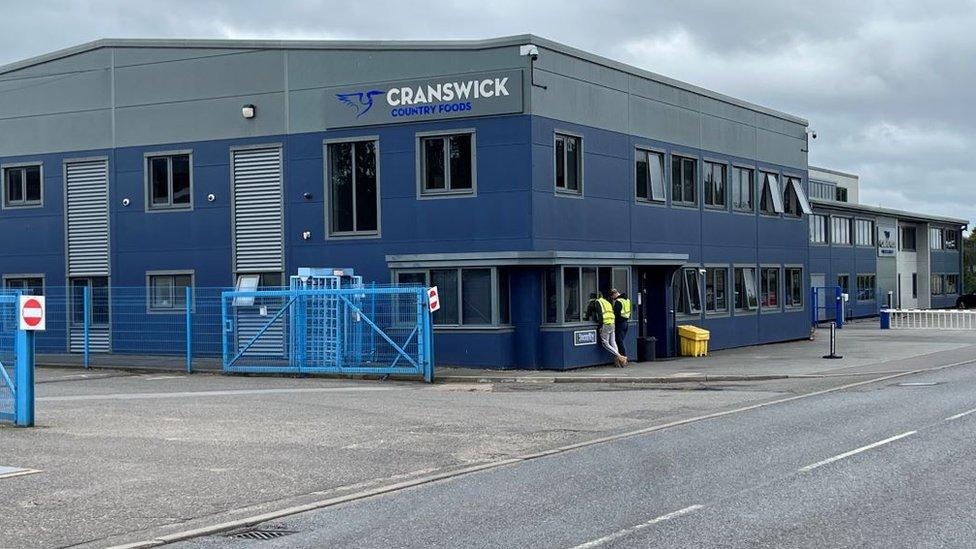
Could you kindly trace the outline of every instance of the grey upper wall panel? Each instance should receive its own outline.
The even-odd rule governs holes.
[[[757,126],[757,121],[758,113],[732,105],[726,102],[719,101],[708,97],[700,97],[700,109],[702,113],[753,126]]]
[[[720,151],[735,156],[746,158],[756,158],[757,129],[753,126],[705,114],[701,114],[701,148],[708,151]]]
[[[116,68],[137,65],[141,65],[208,57],[217,57],[229,55],[234,55],[248,51],[255,51],[257,50],[237,49],[197,48],[144,48],[120,47],[115,49],[115,64]]]
[[[517,46],[469,51],[459,50],[434,50],[420,51],[399,49],[382,51],[342,50],[288,50],[288,85],[291,90],[330,87],[340,85],[423,78],[427,77],[493,70],[523,68],[526,64],[526,58],[519,56]]]
[[[701,136],[699,124],[699,112],[657,101],[646,99],[641,97],[631,96],[630,101],[629,116],[619,128],[607,128],[638,136],[699,149],[701,145]],[[600,127],[604,121],[598,120],[591,124]]]
[[[544,116],[577,124],[617,129],[628,127],[628,96],[626,92],[606,87],[593,85],[583,81],[552,73],[537,74],[536,82],[546,86],[546,101],[533,102],[533,114]]]
[[[283,51],[255,51],[217,57],[207,57],[145,65],[115,68],[116,106],[121,107],[206,99],[253,94],[260,94],[284,91],[284,62]]]
[[[107,69],[54,76],[38,77],[26,79],[0,81],[0,118],[21,117],[111,108],[111,72]]]
[[[112,52],[110,48],[103,48],[58,58],[35,65],[26,66],[17,70],[0,74],[0,80],[19,79],[27,77],[54,75],[106,69],[110,68]]]
[[[111,109],[8,119],[0,120],[0,155],[6,157],[63,151],[83,151],[112,148],[112,122]]]
[[[120,108],[116,109],[116,146],[150,145],[160,143],[174,143],[246,137],[281,135],[285,133],[285,120],[284,93],[279,92],[261,95],[247,95],[174,103]],[[253,120],[246,120],[241,115],[241,105],[250,103],[256,105],[258,114]]]

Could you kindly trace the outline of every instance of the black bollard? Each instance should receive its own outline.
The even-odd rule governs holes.
[[[830,322],[830,354],[822,356],[825,359],[842,359],[843,357],[836,354],[836,322]]]

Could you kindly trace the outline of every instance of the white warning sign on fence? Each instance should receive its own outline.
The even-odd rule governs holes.
[[[20,296],[18,309],[19,313],[19,329],[23,330],[42,331],[46,330],[46,315],[45,298],[42,296]]]
[[[438,292],[438,288],[435,286],[428,289],[428,293],[429,311],[432,313],[440,309],[440,305]]]

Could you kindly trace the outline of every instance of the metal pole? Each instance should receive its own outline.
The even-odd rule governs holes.
[[[229,358],[228,339],[229,325],[227,301],[227,297],[224,292],[221,292],[220,298],[221,304],[221,335],[222,345],[223,367],[226,368],[228,364]]]
[[[17,330],[15,337],[16,359],[16,387],[15,424],[20,427],[33,427],[35,420],[34,377],[34,331]]]
[[[192,316],[192,288],[188,285],[185,289],[185,320],[186,342],[186,367],[187,373],[192,373]]]
[[[84,363],[84,368],[90,368],[90,344],[89,340],[90,330],[90,297],[90,287],[87,285],[83,287],[83,314],[84,318],[83,325],[83,341]]]
[[[830,353],[822,357],[825,359],[839,359],[844,358],[836,354],[836,335],[837,323],[832,321],[829,327],[830,331],[829,337],[830,341],[829,343]]]

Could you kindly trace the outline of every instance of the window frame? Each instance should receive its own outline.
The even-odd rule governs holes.
[[[805,308],[806,300],[806,291],[804,273],[804,266],[797,264],[786,264],[783,269],[783,307],[787,310],[800,310]],[[799,297],[799,303],[794,303],[792,300],[790,281],[790,272],[794,272],[798,278],[800,286]]]
[[[876,224],[874,219],[860,218],[855,217],[853,220],[854,232],[853,239],[853,244],[858,247],[868,247],[873,248],[876,244],[875,238],[877,229]],[[862,243],[860,240],[859,224],[863,223],[868,223],[868,228],[867,235],[869,239],[869,243]]]
[[[837,273],[836,278],[837,286],[840,287],[842,294],[847,294],[849,299],[851,294],[850,289],[851,288],[850,284],[851,274],[849,273]],[[843,285],[841,282],[841,278],[845,278],[845,282]]]
[[[500,277],[502,271],[508,271],[508,276],[511,276],[511,270],[501,266],[476,266],[437,265],[428,267],[414,267],[391,270],[391,282],[396,285],[400,283],[399,278],[400,274],[424,274],[426,288],[432,287],[432,271],[449,270],[455,270],[457,279],[455,290],[457,299],[458,323],[436,323],[432,321],[432,325],[435,330],[482,330],[505,329],[513,327],[511,322],[501,322],[502,309],[500,300],[501,296]],[[463,270],[490,270],[491,297],[491,322],[487,324],[464,323],[463,305],[464,301],[463,292]],[[511,311],[511,279],[509,281],[509,311]]]
[[[144,212],[149,213],[162,213],[191,211],[195,208],[194,199],[193,149],[189,149],[179,150],[153,151],[144,153],[143,163],[144,183]],[[189,175],[189,203],[173,205],[173,159],[177,156],[187,156]],[[168,202],[163,205],[153,205],[152,183],[150,163],[154,158],[167,158],[167,176]]]
[[[911,252],[917,252],[918,242],[918,227],[913,225],[900,225],[898,228],[898,251]],[[913,234],[912,243],[912,247],[908,248],[904,246],[904,231],[909,231]]]
[[[956,296],[960,295],[959,286],[959,277],[958,273],[948,273],[944,275],[943,286],[943,295],[948,296]],[[953,280],[953,287],[950,293],[949,282],[951,280]]]
[[[732,163],[729,175],[729,201],[732,212],[747,215],[755,215],[757,207],[756,198],[756,176],[757,170],[755,166],[735,163]],[[750,208],[746,209],[742,208],[737,208],[734,202],[734,197],[733,172],[738,173],[742,171],[748,171],[750,178],[748,187],[750,194]]]
[[[808,215],[812,214],[812,207],[809,202],[809,197],[807,191],[803,185],[803,177],[801,174],[789,172],[781,172],[781,179],[786,180],[781,183],[783,202],[782,200],[783,212],[783,217],[789,219],[802,219],[804,215]],[[797,212],[792,212],[788,210],[789,201],[787,198],[791,192],[795,195]]]
[[[704,297],[703,287],[704,283],[703,276],[699,270],[705,267],[699,265],[693,266],[684,266],[675,271],[678,274],[677,281],[681,288],[676,288],[672,283],[672,308],[675,312],[676,317],[684,319],[702,318],[705,312]],[[688,283],[687,272],[693,272],[695,281],[699,307],[696,311],[691,305],[692,303],[690,293],[683,303],[679,303],[679,298],[685,296],[685,289],[688,289]],[[686,304],[689,312],[684,309]]]
[[[960,231],[955,228],[943,228],[943,251],[955,251],[959,249],[959,245],[958,243],[960,239],[959,235]]]
[[[553,185],[554,191],[557,196],[573,198],[582,198],[584,195],[584,169],[585,165],[584,152],[584,140],[583,135],[569,131],[556,128],[553,132],[553,154],[552,158],[553,178]],[[557,149],[557,142],[561,139],[565,140],[566,138],[578,140],[578,156],[579,158],[577,166],[578,182],[578,189],[574,190],[565,186],[561,188],[558,186],[556,153]],[[564,144],[562,159],[564,178],[566,178],[568,173],[568,155]]]
[[[176,301],[175,278],[178,276],[189,276],[190,280],[191,298],[190,308],[191,312],[195,312],[196,300],[195,270],[191,269],[183,270],[168,270],[146,271],[145,275],[146,301],[146,314],[184,314],[186,310],[185,304],[181,307],[162,308],[153,305],[153,279],[159,277],[168,277],[174,280],[174,305]]]
[[[665,150],[642,145],[635,145],[634,152],[633,171],[634,177],[633,186],[636,203],[646,205],[667,206],[669,195],[669,185],[667,155]],[[653,186],[651,181],[649,167],[648,168],[648,193],[650,197],[643,197],[637,194],[637,180],[636,173],[639,156],[642,153],[648,155],[657,155],[661,160],[663,195],[662,199],[649,198],[653,196]]]
[[[46,285],[46,275],[42,273],[12,273],[10,274],[4,274],[2,278],[2,286],[4,290],[11,290],[8,285],[10,281],[17,280],[39,279],[41,282],[41,294],[30,294],[33,295],[45,295]]]
[[[830,215],[814,213],[809,215],[808,230],[809,236],[808,240],[810,245],[817,246],[826,246],[830,244],[830,236],[829,223]],[[814,240],[814,223],[818,220],[822,221],[822,226],[823,240]]]
[[[728,162],[707,157],[702,159],[701,167],[702,205],[705,210],[721,212],[722,211],[729,211],[730,205],[730,182],[731,176]],[[722,204],[710,204],[706,201],[710,198],[705,192],[707,187],[706,176],[711,174],[711,168],[715,166],[721,167],[723,191],[721,197],[724,203]],[[713,186],[711,197],[713,199],[719,196],[716,192]]]
[[[702,165],[698,156],[688,153],[684,153],[680,151],[672,151],[668,157],[669,161],[667,166],[670,184],[670,203],[672,207],[691,209],[700,209]],[[674,185],[674,163],[676,159],[679,160],[691,160],[694,164],[694,177],[693,192],[694,196],[692,201],[685,201],[682,196],[680,200],[675,200]],[[683,190],[684,173],[682,167],[680,180]],[[681,166],[685,165],[682,161]]]
[[[774,218],[781,217],[785,214],[784,193],[785,186],[780,181],[784,176],[780,173],[776,171],[758,169],[759,176],[758,180],[756,198],[756,204],[759,215]],[[774,178],[776,189],[770,188],[770,199],[772,203],[772,211],[767,211],[762,206],[763,198],[769,176]]]
[[[830,227],[830,246],[837,246],[850,247],[854,245],[853,224],[853,217],[835,215],[831,215],[830,218],[831,222]],[[835,230],[834,221],[836,220],[846,220],[847,228],[846,235],[847,233],[847,242],[837,242],[835,238],[839,232]]]
[[[866,273],[862,272],[860,273],[856,273],[855,278],[856,290],[855,297],[855,301],[860,302],[877,302],[877,277],[876,273]],[[872,289],[872,297],[867,299],[861,299],[861,277],[871,278],[873,280]]]
[[[323,140],[323,170],[325,226],[325,238],[346,240],[361,239],[376,239],[382,237],[382,206],[381,147],[379,135],[363,135]],[[333,223],[331,210],[333,203],[332,187],[330,173],[331,158],[330,153],[330,145],[335,145],[348,143],[353,145],[357,143],[374,141],[374,151],[376,175],[376,229],[365,231],[332,231]],[[356,209],[355,186],[352,191],[353,199],[352,207],[354,223],[356,227]],[[352,171],[355,176],[355,162]]]
[[[783,311],[783,270],[782,265],[772,264],[760,264],[758,271],[758,289],[759,313],[777,313]],[[776,274],[776,305],[772,306],[763,305],[765,292],[763,287],[766,279],[764,272],[768,270],[775,270]]]
[[[754,264],[733,264],[732,271],[732,300],[730,304],[731,308],[732,314],[738,316],[758,314],[760,307],[759,282],[759,268]],[[738,293],[737,285],[738,281],[737,272],[742,270],[743,274],[743,283],[746,290],[748,289],[748,281],[745,276],[745,270],[752,270],[752,282],[753,296],[755,300],[755,304],[751,309],[749,306],[749,298],[748,291],[746,291],[744,298],[745,308],[736,307],[736,297]]]
[[[28,209],[44,207],[44,169],[43,162],[39,161],[31,161],[29,162],[8,163],[0,164],[0,180],[2,180],[2,188],[0,190],[3,194],[0,204],[4,210]],[[21,201],[11,203],[8,199],[9,195],[7,186],[8,170],[19,170],[23,171],[22,184],[23,197]],[[40,186],[40,198],[36,201],[27,201],[27,185],[26,174],[27,168],[36,167],[38,168]]]
[[[729,292],[729,277],[730,269],[727,264],[705,264],[704,268],[706,272],[703,276],[701,298],[703,311],[708,317],[723,316],[729,316],[733,305],[730,301],[730,298],[734,299],[734,292]],[[708,293],[709,282],[713,284],[718,280],[717,271],[724,271],[723,281],[724,285],[724,296],[725,304],[724,308],[718,308],[712,309],[709,302]]]
[[[934,251],[938,250],[940,251],[944,249],[945,236],[943,227],[929,227],[929,250]]]
[[[461,128],[457,129],[420,132],[415,134],[415,150],[416,162],[415,166],[417,186],[417,199],[422,200],[452,198],[468,198],[477,196],[477,140],[475,128]],[[471,164],[471,188],[451,189],[451,174],[449,158],[449,144],[450,138],[458,135],[469,135],[471,142],[470,160]],[[445,164],[445,189],[426,189],[426,158],[424,147],[426,141],[439,138],[443,140],[443,144]]]
[[[588,296],[583,295],[585,290],[582,283],[582,269],[595,269],[597,273],[597,291],[600,287],[599,269],[610,269],[610,286],[613,285],[614,274],[619,270],[626,271],[626,289],[617,288],[620,292],[629,294],[633,281],[632,266],[624,264],[558,264],[544,266],[541,275],[541,312],[542,326],[551,328],[560,327],[584,327],[593,326],[593,323],[585,319],[586,303]],[[580,301],[580,320],[567,321],[565,317],[565,279],[564,275],[566,269],[578,269],[580,273],[579,295]],[[546,279],[550,268],[556,272],[555,281],[556,313],[554,322],[547,321],[546,300],[548,283]],[[632,322],[637,320],[632,316]]]
[[[945,293],[944,275],[936,273],[930,275],[930,292],[931,296],[935,297],[947,295]]]

